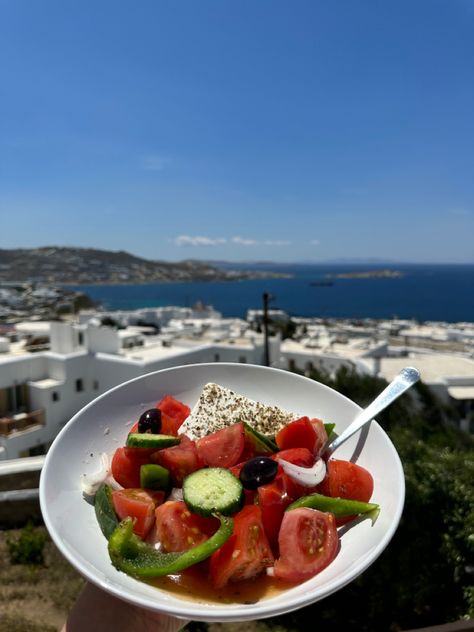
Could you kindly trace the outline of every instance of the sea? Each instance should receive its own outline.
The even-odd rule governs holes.
[[[262,309],[264,292],[271,295],[270,308],[284,310],[292,316],[351,319],[413,319],[419,321],[474,322],[474,264],[459,265],[455,264],[385,264],[381,265],[327,264],[234,264],[226,264],[226,268],[290,273],[292,278],[262,279],[216,282],[182,282],[138,284],[68,286],[68,288],[86,293],[106,310],[133,310],[146,307],[173,306],[191,307],[199,302],[212,306],[226,317],[246,317],[247,309]],[[386,269],[402,273],[395,277],[341,278],[336,275],[358,272],[369,272]]]

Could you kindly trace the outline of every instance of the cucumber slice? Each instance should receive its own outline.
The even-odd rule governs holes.
[[[200,515],[207,517],[215,513],[219,513],[223,515],[229,515],[240,510],[244,501],[243,487],[240,481],[227,469],[215,467],[201,469],[191,474],[184,479],[183,488],[183,499],[191,511]]]
[[[180,441],[179,437],[176,437],[168,435],[145,433],[131,433],[127,436],[126,445],[127,447],[148,448],[154,448],[159,449],[173,446],[178,444]]]
[[[145,464],[140,466],[140,487],[147,489],[170,491],[172,485],[171,476],[169,470],[157,464]]]

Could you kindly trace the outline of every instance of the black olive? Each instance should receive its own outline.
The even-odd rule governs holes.
[[[138,433],[146,433],[159,434],[161,429],[161,411],[155,407],[144,412],[140,417],[138,423]]]
[[[258,456],[247,461],[242,468],[240,472],[240,480],[244,488],[250,490],[254,490],[261,486],[272,482],[277,474],[278,467],[278,463],[274,460],[268,457]]]

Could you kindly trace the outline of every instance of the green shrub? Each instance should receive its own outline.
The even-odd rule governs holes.
[[[375,630],[402,630],[440,624],[474,616],[474,442],[472,437],[457,428],[457,413],[453,408],[439,401],[424,383],[419,383],[377,417],[395,445],[403,464],[406,482],[406,502],[399,528],[385,551],[367,571],[345,588],[319,603],[276,620],[291,629],[302,629],[306,623],[317,620],[331,629],[343,629],[347,632],[371,632]],[[365,407],[387,384],[384,380],[342,369],[333,379],[328,375],[316,372],[311,376],[338,391]]]
[[[16,537],[8,536],[6,541],[10,562],[11,564],[44,565],[44,548],[48,538],[45,532],[39,529],[34,528],[32,524],[30,523],[20,531],[20,535]]]

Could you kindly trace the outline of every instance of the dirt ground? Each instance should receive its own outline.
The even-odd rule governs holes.
[[[41,566],[30,566],[22,564],[11,564],[7,544],[7,538],[14,538],[20,534],[19,530],[2,530],[0,534],[0,632],[55,632],[60,630],[84,582],[82,578],[61,555],[48,536],[44,551],[45,564]],[[246,622],[242,624],[191,624],[185,629],[189,632],[267,632],[271,629],[263,622]],[[273,632],[284,632],[283,628],[277,626],[271,628]],[[41,532],[47,533],[45,527],[35,527]]]
[[[45,566],[32,566],[10,563],[6,541],[8,537],[15,537],[20,532],[17,530],[0,531],[0,632],[54,632],[62,627],[67,614],[83,584],[83,580],[60,554],[49,538],[44,548]],[[44,531],[44,527],[37,528]]]

